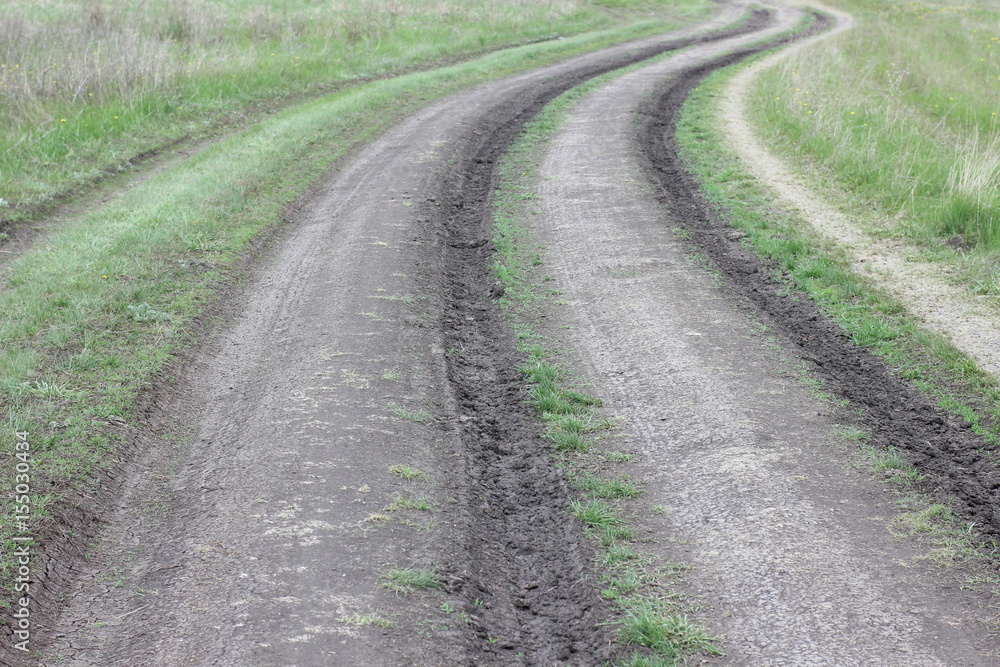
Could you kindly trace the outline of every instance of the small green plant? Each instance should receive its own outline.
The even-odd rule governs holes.
[[[721,650],[714,644],[715,640],[706,635],[704,631],[685,616],[668,613],[662,605],[644,598],[638,598],[628,603],[626,615],[621,624],[620,637],[624,643],[645,646],[655,651],[665,658],[678,659],[686,653],[702,652],[718,656],[722,655]]]
[[[422,590],[436,590],[441,588],[436,574],[433,570],[418,568],[392,568],[381,574],[380,579],[383,587],[399,594],[407,594]]]
[[[171,320],[172,316],[168,313],[154,309],[147,303],[142,303],[137,305],[131,305],[127,306],[131,319],[137,322],[163,322]]]
[[[424,498],[412,498],[401,496],[396,496],[390,504],[384,511],[408,510],[427,511],[432,511],[434,508],[430,502]]]
[[[385,628],[392,627],[393,623],[389,620],[374,613],[362,614],[355,613],[338,617],[338,622],[349,625],[364,626],[375,626]]]
[[[884,449],[866,445],[862,450],[872,472],[883,473],[896,481],[907,482],[916,482],[922,479],[923,475],[903,457],[902,453],[895,447],[890,446]]]
[[[588,492],[599,498],[607,498],[628,499],[637,497],[641,492],[629,478],[623,475],[612,479],[605,479],[585,474],[577,477],[576,484],[582,490]]]
[[[389,468],[391,473],[409,481],[429,481],[430,477],[427,473],[414,467],[404,464],[395,464]]]
[[[391,402],[388,406],[391,412],[396,416],[402,419],[423,424],[428,422],[431,418],[431,414],[427,410],[419,409],[414,410]]]

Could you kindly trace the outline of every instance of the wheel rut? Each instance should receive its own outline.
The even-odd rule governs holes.
[[[692,89],[715,68],[707,67],[686,72],[643,107],[644,123],[641,131],[647,168],[659,190],[657,198],[668,210],[685,212],[681,224],[690,231],[696,244],[708,255],[737,290],[770,316],[801,349],[816,373],[828,380],[831,390],[864,412],[860,424],[872,434],[872,443],[882,448],[894,447],[906,450],[911,461],[926,475],[925,489],[941,489],[961,500],[961,515],[986,536],[1000,536],[1000,461],[985,452],[988,443],[974,433],[967,422],[945,411],[911,385],[900,380],[883,360],[852,344],[842,328],[821,313],[816,303],[804,296],[788,292],[788,281],[777,266],[764,264],[733,235],[700,194],[696,180],[686,170],[679,156],[674,131],[680,108]],[[732,63],[757,51],[751,50],[726,57]]]
[[[751,33],[770,23],[769,15],[729,5],[703,27],[635,42],[483,86],[432,105],[384,135],[316,189],[228,313],[232,313],[161,396],[150,423],[122,426],[143,444],[122,469],[130,472],[116,504],[106,504],[105,529],[66,595],[68,601],[48,637],[38,637],[45,661],[66,660],[75,665],[416,664],[599,664],[610,654],[604,607],[585,578],[591,551],[565,512],[568,496],[524,401],[510,337],[491,300],[489,206],[496,160],[527,120],[557,94],[589,78],[675,49]],[[434,598],[403,599],[378,584],[380,578],[416,570],[431,571],[443,590]],[[407,464],[423,475],[405,480],[392,473]]]

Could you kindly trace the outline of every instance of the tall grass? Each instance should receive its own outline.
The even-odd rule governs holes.
[[[156,0],[129,2],[123,0],[5,0],[0,6],[0,194],[0,219],[21,220],[69,189],[100,176],[106,170],[129,170],[133,157],[177,138],[203,132],[207,123],[239,122],[248,106],[285,96],[335,88],[356,81],[503,46],[606,27],[637,15],[605,7],[597,0],[335,0],[317,3],[311,0]],[[629,0],[632,10],[663,8],[662,0]]]
[[[991,0],[974,0],[958,5],[944,1],[906,2],[899,0],[839,0],[829,3],[855,15],[856,27],[816,48],[803,51],[761,77],[754,105],[769,136],[789,151],[795,151],[834,176],[840,184],[874,204],[892,223],[885,231],[928,243],[938,243],[941,237],[961,236],[966,244],[986,252],[1000,250],[1000,14]]]

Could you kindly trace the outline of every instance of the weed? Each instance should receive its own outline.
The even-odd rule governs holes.
[[[718,656],[723,654],[714,643],[714,639],[706,635],[704,631],[684,616],[665,613],[659,604],[643,599],[628,603],[626,614],[621,624],[620,637],[624,643],[645,646],[668,658],[678,659],[685,653],[702,652]]]
[[[431,413],[423,409],[418,409],[414,410],[391,402],[388,407],[393,414],[399,418],[410,421],[422,424],[427,423],[431,418]]]
[[[922,479],[923,475],[905,459],[897,448],[891,446],[883,449],[872,446],[864,446],[862,450],[872,472],[883,473],[900,482],[916,482]]]
[[[349,625],[364,626],[375,626],[385,628],[393,627],[392,621],[374,613],[363,614],[353,613],[355,614],[344,615],[337,618],[338,622]]]
[[[126,306],[132,319],[137,322],[163,322],[171,320],[171,315],[165,312],[153,309],[148,303],[143,303],[136,305],[132,305]]]
[[[429,481],[430,477],[427,473],[414,467],[404,464],[395,464],[389,468],[391,473],[409,481]]]
[[[399,594],[407,594],[422,590],[435,590],[441,588],[436,573],[430,569],[412,568],[392,568],[382,573],[380,577],[383,587]]]
[[[431,511],[435,508],[429,501],[423,498],[412,498],[401,496],[396,496],[390,504],[384,511],[394,511],[403,509],[408,510],[427,511]]]
[[[581,475],[576,481],[577,486],[582,490],[590,493],[599,498],[610,498],[627,499],[637,497],[641,492],[627,476],[622,476],[612,479],[605,479],[587,475]]]

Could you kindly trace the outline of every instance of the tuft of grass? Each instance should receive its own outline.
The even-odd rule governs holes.
[[[862,450],[864,456],[872,472],[881,473],[897,481],[904,483],[911,483],[920,481],[924,477],[915,467],[906,460],[898,449],[892,446],[882,449],[869,445],[865,445]]]
[[[439,590],[441,586],[436,573],[432,570],[419,568],[391,568],[380,575],[382,586],[398,594],[408,594],[423,590]]]
[[[577,477],[576,482],[578,488],[598,498],[630,499],[638,496],[641,492],[627,476],[622,475],[613,479],[607,479],[585,474]]]
[[[707,635],[702,628],[683,615],[671,614],[664,610],[662,605],[646,599],[639,599],[629,604],[619,631],[621,640],[627,644],[644,646],[658,652],[658,658],[677,661],[689,653],[701,652],[716,656],[724,655],[715,644],[716,640]]]
[[[338,622],[349,625],[364,626],[375,626],[385,628],[393,627],[392,621],[375,613],[361,614],[355,613],[338,617]]]
[[[598,540],[605,548],[635,539],[636,533],[610,505],[600,499],[592,499],[588,501],[572,500],[570,512],[585,524],[588,535]]]
[[[430,477],[426,472],[406,464],[394,464],[389,469],[391,473],[409,481],[429,481]]]
[[[685,616],[664,614],[664,605],[648,600],[638,600],[629,604],[626,618],[622,624],[622,634],[626,642],[645,646],[669,655],[673,651],[680,652],[702,652],[718,656],[722,654],[705,633]]]
[[[384,511],[392,511],[404,509],[407,510],[428,511],[432,511],[434,508],[433,504],[425,498],[413,498],[402,496],[396,496]]]
[[[398,418],[422,424],[427,423],[431,418],[431,413],[424,409],[411,409],[391,402],[388,406],[389,410]]]

